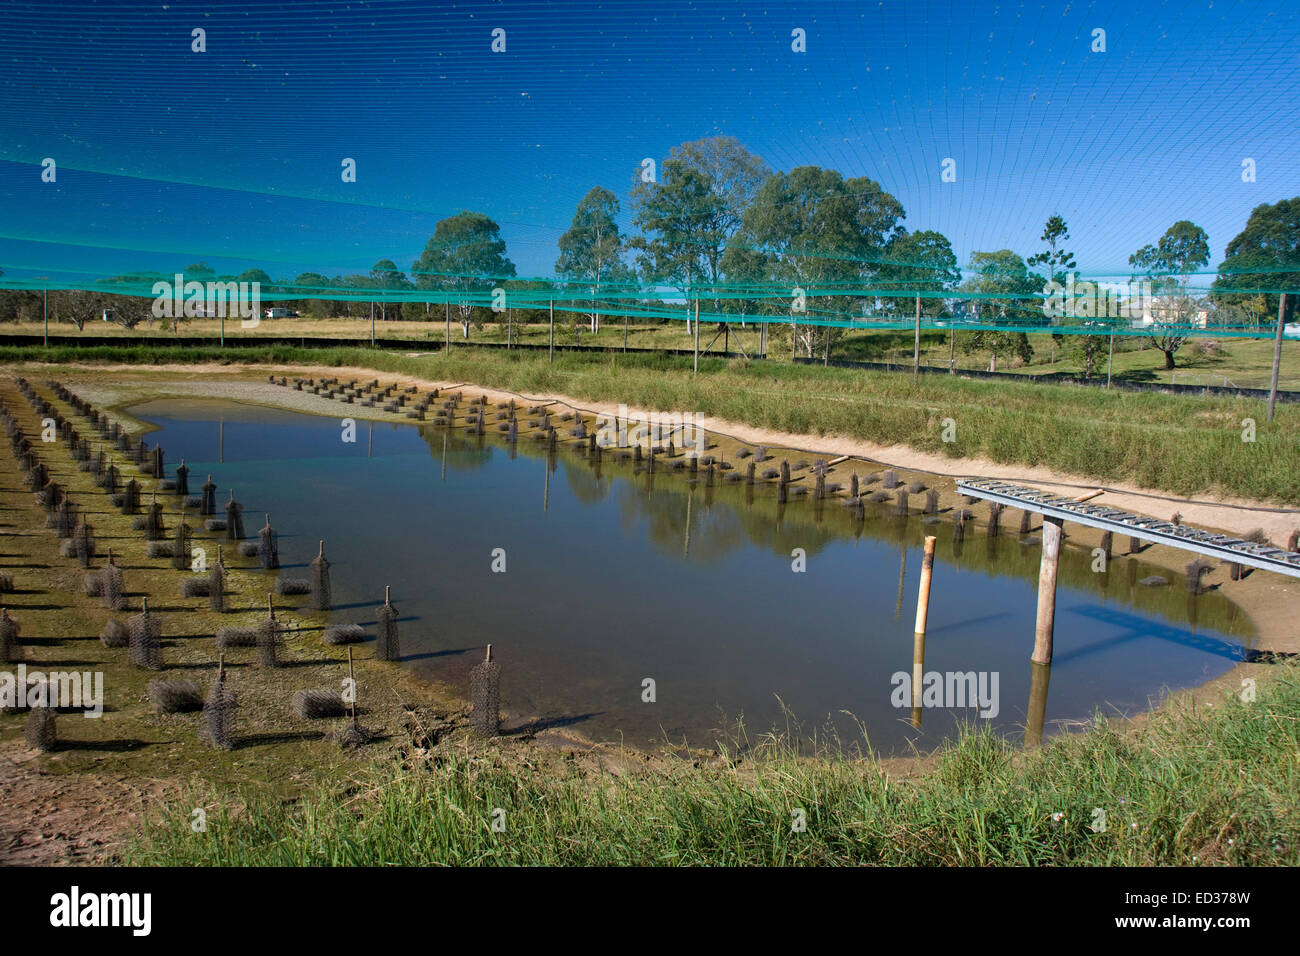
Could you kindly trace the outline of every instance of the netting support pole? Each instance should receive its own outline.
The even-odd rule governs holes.
[[[916,299],[916,303],[914,345],[914,383],[919,382],[919,354],[920,338],[921,316],[921,299],[918,292]]]
[[[445,304],[445,352],[449,354],[450,348],[450,300],[448,299]]]
[[[1281,293],[1279,297],[1279,303],[1271,379],[1270,392],[1267,410],[1267,422],[1272,423],[1279,381],[1281,351],[1284,333],[1284,320],[1286,299],[1287,293]]]
[[[1107,389],[1111,389],[1114,348],[1114,333],[1112,332],[1109,339],[1109,350],[1107,376]]]
[[[699,301],[697,297],[695,302],[694,333],[694,373],[698,373],[699,363]]]
[[[549,356],[548,361],[553,363],[554,355],[554,307],[553,298],[549,302]]]

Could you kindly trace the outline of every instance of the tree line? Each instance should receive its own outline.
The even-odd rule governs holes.
[[[827,355],[852,320],[909,321],[917,312],[931,320],[1051,329],[1057,323],[1044,315],[1044,289],[1050,281],[1065,287],[1078,270],[1066,221],[1056,214],[1045,222],[1039,248],[1026,257],[1010,249],[974,251],[962,270],[948,238],[936,230],[908,230],[903,204],[874,181],[815,166],[776,171],[732,136],[712,136],[675,146],[656,172],[643,170],[628,193],[633,232],[620,230],[621,202],[611,190],[596,185],[579,202],[569,227],[559,238],[554,279],[520,279],[495,221],[485,213],[465,210],[438,222],[423,251],[405,272],[390,257],[378,260],[368,273],[334,276],[311,272],[278,282],[258,268],[233,276],[217,276],[202,262],[186,267],[185,278],[260,282],[264,296],[309,315],[375,316],[382,321],[429,318],[444,310],[454,317],[464,336],[487,321],[535,322],[545,318],[547,299],[558,298],[576,334],[579,319],[594,333],[606,317],[664,322],[696,303],[709,322],[726,323],[781,316],[779,331],[791,356]],[[1208,295],[1193,294],[1188,279],[1209,264],[1208,236],[1193,222],[1182,220],[1130,256],[1131,279],[1147,282],[1161,300],[1160,321],[1153,324],[1148,343],[1164,352],[1168,368],[1197,310],[1212,311],[1216,323],[1265,327],[1276,314],[1281,290],[1300,288],[1300,197],[1254,208],[1243,231],[1230,242]],[[112,288],[137,290],[159,276],[139,273],[102,280],[91,290],[54,292],[50,306],[80,329],[101,311]],[[1029,359],[1029,344],[1023,330],[976,329],[961,335],[962,349]],[[39,308],[40,292],[0,291],[0,318],[31,317]],[[115,320],[127,326],[153,322],[148,298],[114,296]],[[1069,336],[1089,374],[1106,337],[1100,334]],[[1083,324],[1113,325],[1113,317],[1083,314]]]

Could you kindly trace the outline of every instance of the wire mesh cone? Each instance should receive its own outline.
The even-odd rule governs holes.
[[[18,641],[20,627],[17,621],[8,614],[7,609],[0,609],[0,661],[11,663],[19,661],[21,657]]]
[[[27,718],[24,728],[24,739],[29,746],[42,751],[52,751],[57,746],[57,724],[54,708],[47,706],[37,706],[32,708]]]
[[[190,471],[182,459],[176,471],[176,494],[181,497],[185,497],[189,495],[188,476]]]
[[[260,566],[266,570],[272,570],[280,568],[280,563],[278,555],[277,535],[269,523],[269,513],[266,517],[266,524],[259,532],[258,548],[257,553]]]
[[[172,567],[177,570],[185,570],[189,567],[191,544],[190,528],[186,522],[183,510],[179,512],[173,540],[172,555]]]
[[[56,523],[57,533],[60,538],[69,538],[73,536],[76,526],[76,514],[70,499],[65,493],[56,513]]]
[[[163,540],[165,533],[162,515],[163,511],[162,505],[153,498],[146,512],[146,519],[144,532],[146,540],[153,541]]]
[[[225,610],[225,570],[222,558],[222,551],[218,546],[218,560],[209,570],[209,597],[211,610],[222,614]]]
[[[200,737],[220,749],[229,750],[233,748],[236,730],[237,706],[237,697],[226,684],[223,664],[219,664],[218,673],[211,686],[203,705],[200,721]]]
[[[400,648],[397,624],[398,613],[390,602],[390,588],[386,587],[385,602],[379,612],[379,632],[376,643],[375,654],[376,659],[386,661],[400,661]]]
[[[262,666],[273,667],[279,666],[279,649],[282,642],[282,631],[281,626],[275,618],[272,596],[268,594],[267,598],[268,616],[257,626],[256,644],[258,651],[259,662]]]
[[[109,549],[106,566],[100,571],[100,594],[104,607],[111,610],[119,610],[122,606],[124,599],[124,584],[121,570],[113,562],[113,557],[111,549]]]
[[[164,453],[162,447],[158,446],[153,449],[151,466],[151,470],[154,477],[160,480],[165,477]]]
[[[140,487],[138,482],[133,478],[128,480],[124,488],[124,496],[122,510],[124,514],[134,514],[139,511],[140,503]]]
[[[332,606],[330,587],[329,564],[323,553],[323,541],[320,541],[318,556],[311,562],[312,582],[312,593],[309,605],[313,610],[330,610]]]
[[[206,482],[201,487],[201,502],[200,513],[202,517],[215,516],[216,512],[215,499],[216,487],[209,474]]]
[[[488,645],[485,660],[474,667],[471,673],[471,701],[472,707],[469,717],[470,726],[477,732],[485,736],[493,737],[499,735],[500,721],[499,707],[500,691],[500,664],[491,658],[491,645]]]
[[[90,568],[96,556],[96,542],[93,527],[83,519],[77,528],[74,536],[76,555],[81,566],[86,569]]]
[[[242,541],[245,536],[242,518],[242,505],[235,500],[232,489],[230,499],[226,505],[227,535],[228,540]]]
[[[131,665],[144,669],[157,670],[162,669],[161,636],[161,622],[157,617],[149,613],[146,600],[143,604],[142,612],[129,618],[127,622],[129,636],[128,651],[128,660]]]

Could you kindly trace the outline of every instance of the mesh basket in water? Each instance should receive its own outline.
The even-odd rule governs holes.
[[[320,541],[318,556],[311,562],[312,582],[312,594],[309,606],[316,610],[330,610],[332,606],[331,599],[329,569],[330,565],[323,553],[323,541]]]
[[[470,725],[478,733],[491,737],[498,735],[500,726],[499,702],[500,698],[500,665],[491,657],[491,646],[489,644],[485,660],[474,667],[471,673],[471,699],[472,709],[469,716]]]
[[[206,482],[201,486],[200,493],[201,500],[200,513],[203,516],[213,516],[216,514],[215,497],[216,487],[209,474]]]
[[[266,518],[266,524],[259,532],[257,555],[261,569],[272,570],[280,568],[278,553],[277,535],[269,523],[269,513]]]
[[[231,497],[226,506],[227,540],[242,541],[245,536],[242,518],[242,505],[235,500],[232,489]]]
[[[129,635],[128,660],[133,666],[150,670],[160,670],[162,665],[161,623],[158,617],[149,613],[146,603],[142,612],[128,619],[127,626]]]
[[[185,497],[189,495],[188,476],[189,470],[182,459],[176,471],[176,476],[175,489],[178,496]]]
[[[386,587],[385,603],[379,611],[379,631],[376,642],[375,651],[375,659],[385,661],[400,661],[400,649],[397,624],[397,612],[390,602],[390,589]]]

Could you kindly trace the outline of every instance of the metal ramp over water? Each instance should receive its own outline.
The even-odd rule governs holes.
[[[1262,544],[1083,501],[996,479],[970,478],[957,481],[958,493],[1041,514],[1047,518],[1068,521],[1158,544],[1179,548],[1232,563],[1300,578],[1300,554],[1268,544]]]

